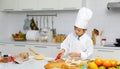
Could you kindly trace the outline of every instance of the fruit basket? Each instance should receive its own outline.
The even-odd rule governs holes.
[[[26,34],[23,34],[20,30],[18,33],[14,34],[12,34],[13,39],[16,41],[25,41],[26,39]]]
[[[25,41],[27,39],[23,38],[12,38],[16,41]]]

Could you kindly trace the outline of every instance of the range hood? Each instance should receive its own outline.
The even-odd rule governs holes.
[[[109,2],[107,5],[108,10],[111,9],[120,9],[120,2]]]

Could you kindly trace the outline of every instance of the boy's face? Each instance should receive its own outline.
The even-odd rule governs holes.
[[[76,34],[76,35],[81,36],[86,32],[86,29],[82,29],[75,26],[74,25],[74,30]]]

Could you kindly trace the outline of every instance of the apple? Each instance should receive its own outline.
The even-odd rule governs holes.
[[[98,69],[106,69],[106,67],[105,66],[102,66],[98,67]]]
[[[114,67],[110,67],[107,69],[117,69]]]

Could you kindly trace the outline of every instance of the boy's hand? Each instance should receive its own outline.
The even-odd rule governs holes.
[[[81,54],[80,53],[72,52],[68,54],[70,55],[69,56],[73,58],[76,57],[81,57]]]
[[[64,54],[65,50],[63,49],[61,49],[58,53]]]

